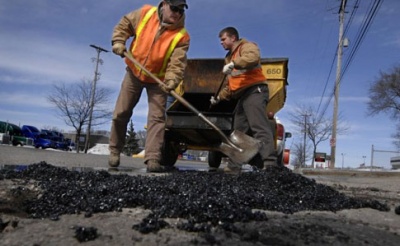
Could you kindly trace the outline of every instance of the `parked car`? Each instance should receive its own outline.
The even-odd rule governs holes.
[[[276,123],[276,142],[277,160],[279,165],[288,165],[289,160],[289,156],[285,156],[285,155],[289,155],[290,152],[285,149],[285,146],[287,138],[291,138],[292,136],[291,132],[286,132],[284,126],[281,122],[277,117],[275,117]]]
[[[28,138],[24,136],[20,127],[14,124],[7,122],[0,121],[0,132],[9,135],[11,140],[12,145],[17,146],[22,146],[27,144],[29,145],[33,145],[34,141],[33,142],[33,138]]]
[[[56,146],[54,142],[51,138],[50,136],[49,136],[45,133],[41,132],[37,137],[35,140],[35,145],[34,143],[35,148],[47,149],[48,148],[56,148]]]
[[[56,131],[43,129],[42,128],[41,132],[47,134],[47,135],[54,143],[54,148],[57,149],[64,150],[68,150],[68,146],[64,139],[64,135],[61,133]]]
[[[26,137],[28,137],[34,139],[34,140],[39,136],[40,132],[36,127],[28,125],[23,125],[21,129],[22,130],[22,134]]]

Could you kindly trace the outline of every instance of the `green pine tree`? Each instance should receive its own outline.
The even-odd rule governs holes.
[[[125,141],[125,145],[123,149],[123,153],[128,156],[139,153],[140,151],[140,149],[138,143],[138,139],[136,139],[136,132],[134,131],[134,127],[132,121],[132,119],[130,122],[129,129],[128,129]]]

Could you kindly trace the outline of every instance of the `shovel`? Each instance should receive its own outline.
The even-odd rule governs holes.
[[[181,103],[193,112],[200,118],[217,132],[221,137],[222,141],[220,145],[215,148],[226,155],[233,161],[242,164],[246,163],[254,157],[259,151],[261,147],[261,142],[239,131],[235,130],[228,137],[214,124],[200,112],[195,108],[187,101],[173,90],[172,89],[169,93]],[[130,53],[126,52],[125,51],[124,56],[148,74],[152,78],[161,86],[165,85],[161,80],[146,69],[145,67],[132,57]]]
[[[218,95],[221,90],[225,80],[227,76],[227,75],[226,73],[223,77],[223,78],[220,83],[218,90],[216,91],[213,97],[215,98],[213,99],[216,99]],[[210,104],[209,109],[210,110],[214,105],[215,104]]]

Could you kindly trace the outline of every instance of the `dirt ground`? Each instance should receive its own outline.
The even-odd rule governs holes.
[[[386,212],[368,208],[340,210],[336,212],[324,211],[303,211],[290,214],[263,210],[268,219],[263,221],[246,221],[236,222],[232,228],[213,227],[209,232],[191,232],[178,228],[184,219],[178,218],[165,218],[166,226],[155,232],[144,233],[134,229],[134,225],[140,224],[152,211],[140,207],[123,209],[119,212],[95,213],[90,216],[84,213],[60,216],[59,218],[35,219],[28,218],[24,212],[17,209],[18,200],[14,200],[16,207],[1,206],[7,203],[10,192],[18,189],[22,192],[26,191],[26,196],[40,196],[39,182],[32,180],[28,182],[17,179],[5,179],[0,181],[0,245],[141,245],[399,245],[400,239],[400,173],[342,171],[317,171],[301,170],[301,174],[310,179],[314,179],[317,183],[327,185],[350,197],[374,199],[389,206],[390,210]]]

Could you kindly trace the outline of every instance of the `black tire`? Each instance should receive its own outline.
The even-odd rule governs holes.
[[[221,152],[215,151],[209,151],[208,154],[208,161],[209,167],[214,168],[219,168],[223,155]]]
[[[278,166],[284,166],[283,161],[283,153],[285,151],[282,151],[282,153],[277,156],[277,162]]]
[[[161,165],[170,167],[174,166],[177,160],[179,155],[179,151],[177,147],[174,142],[171,142],[166,139],[164,139],[164,143],[161,150]]]
[[[263,169],[264,165],[263,160],[262,160],[260,155],[258,154],[254,156],[249,162],[250,165],[256,167],[260,169]]]
[[[15,146],[22,147],[23,145],[23,143],[19,142],[13,142],[13,146]]]

